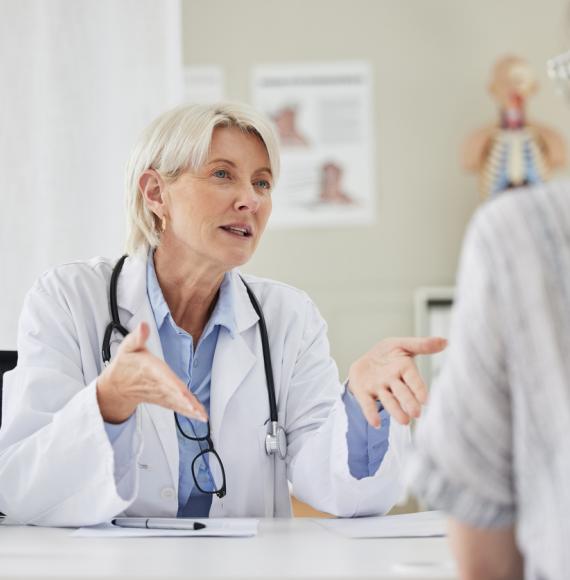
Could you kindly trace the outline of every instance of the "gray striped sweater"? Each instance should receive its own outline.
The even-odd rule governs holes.
[[[525,579],[558,580],[570,578],[570,185],[561,183],[507,193],[482,207],[472,221],[464,243],[446,362],[432,390],[427,410],[416,431],[415,452],[407,471],[413,490],[431,506],[443,509],[465,523],[478,527],[515,526],[518,545],[525,558]]]

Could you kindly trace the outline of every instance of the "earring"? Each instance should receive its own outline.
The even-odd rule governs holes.
[[[161,219],[161,226],[160,224],[161,233],[164,233],[166,229],[166,217],[163,215]]]

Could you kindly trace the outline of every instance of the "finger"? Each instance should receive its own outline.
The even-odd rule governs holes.
[[[381,421],[377,406],[377,400],[374,396],[367,394],[359,394],[354,395],[361,408],[363,415],[370,426],[377,429],[381,427]]]
[[[146,342],[150,334],[150,326],[145,322],[143,321],[138,324],[137,343],[137,350],[145,349],[146,345]]]
[[[150,333],[149,325],[145,322],[140,322],[136,328],[128,334],[122,342],[120,347],[123,352],[139,352],[145,349],[146,340],[147,340]]]
[[[196,398],[189,392],[187,387],[164,361],[158,360],[162,368],[157,381],[159,392],[160,404],[176,412],[194,419],[203,420],[207,420],[207,415],[204,408]]]
[[[427,387],[416,367],[414,365],[403,371],[402,376],[403,382],[410,388],[416,398],[422,405],[427,402],[428,394]]]
[[[203,416],[190,402],[186,397],[180,393],[176,393],[171,391],[172,392],[165,393],[161,398],[159,404],[167,409],[191,419],[195,419],[199,421],[203,421]]]
[[[410,417],[419,417],[421,410],[419,402],[417,401],[410,388],[400,380],[395,380],[390,382],[390,389],[393,395],[397,400],[402,410]]]
[[[208,421],[208,416],[206,410],[196,397],[189,391],[187,387],[165,362],[158,359],[162,367],[162,379],[163,389],[167,389],[172,396],[172,400],[181,410],[175,411],[187,416],[190,412],[191,417],[203,421]]]
[[[163,360],[148,352],[142,360],[146,361],[144,374],[146,378],[143,400],[147,402],[154,403],[186,416],[203,421],[208,419],[206,410],[194,395],[190,393],[186,385]]]
[[[409,417],[402,409],[399,403],[395,397],[391,392],[387,390],[383,390],[380,396],[380,400],[385,410],[399,423],[403,425],[409,425]]]
[[[204,411],[199,410],[188,398],[179,393],[170,393],[162,405],[163,406],[179,414],[194,420],[198,420],[204,422],[208,420],[207,416]]]
[[[445,338],[439,337],[406,337],[393,339],[393,345],[402,349],[413,355],[425,355],[438,353],[446,348],[448,342]]]
[[[208,416],[207,412],[205,408],[195,396],[187,390],[184,394],[185,399],[189,402],[193,409],[195,409],[198,415],[198,419],[205,422],[208,420]]]

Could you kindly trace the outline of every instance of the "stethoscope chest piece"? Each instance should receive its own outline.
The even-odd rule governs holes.
[[[287,443],[285,430],[276,422],[271,422],[271,430],[267,433],[265,442],[266,452],[269,456],[276,454],[283,460],[285,459],[287,451]]]

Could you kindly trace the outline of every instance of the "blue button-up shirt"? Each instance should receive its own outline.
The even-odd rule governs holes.
[[[210,389],[212,365],[220,326],[224,326],[233,335],[236,330],[232,294],[229,290],[229,278],[226,273],[221,285],[217,302],[200,338],[196,346],[193,337],[175,323],[158,282],[154,266],[154,261],[150,253],[147,268],[147,290],[159,334],[165,361],[206,409],[208,415],[210,410]],[[179,471],[178,516],[207,516],[211,505],[211,495],[200,492],[196,487],[192,473],[192,462],[202,449],[203,442],[188,440],[177,430],[179,449]],[[205,434],[204,425],[179,415],[178,419],[183,430],[192,436]],[[200,461],[199,477],[207,480],[211,475],[206,462]],[[208,489],[206,481],[201,487]]]
[[[191,335],[176,325],[165,300],[155,272],[153,256],[150,252],[147,267],[147,292],[158,329],[165,361],[200,401],[209,413],[212,364],[220,326],[227,328],[234,335],[236,331],[234,312],[234,298],[232,294],[228,274],[224,277],[214,310],[196,347]],[[381,411],[382,427],[377,430],[368,425],[357,402],[347,388],[343,396],[348,419],[347,441],[349,470],[354,478],[361,479],[375,474],[388,449],[390,416],[385,411]],[[211,504],[211,495],[200,492],[195,486],[191,469],[193,459],[201,451],[200,442],[185,439],[177,429],[179,449],[179,471],[178,516],[207,517]],[[179,415],[182,427],[189,434],[203,432],[203,425]],[[105,424],[112,444],[127,421],[119,426]],[[203,466],[198,477],[210,478],[207,467]]]

